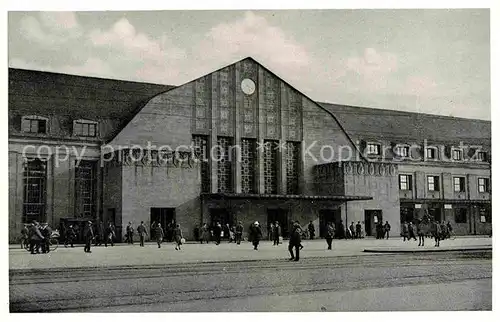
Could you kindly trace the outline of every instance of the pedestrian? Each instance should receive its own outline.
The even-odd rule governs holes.
[[[326,228],[326,239],[328,247],[328,250],[332,250],[332,241],[335,235],[335,231],[334,227],[332,223],[328,223]]]
[[[403,241],[409,241],[408,234],[408,225],[406,221],[404,221],[402,228],[402,232],[401,234],[403,238]]]
[[[351,222],[351,225],[349,227],[351,238],[351,239],[355,239],[356,235],[355,231],[354,222]]]
[[[453,228],[449,220],[447,223],[448,238],[450,238],[453,232]]]
[[[448,238],[448,233],[447,226],[445,222],[446,221],[442,221],[440,225],[441,237],[440,239],[443,240],[447,238]]]
[[[416,241],[417,240],[415,234],[415,224],[414,226],[413,222],[410,222],[408,226],[409,239],[413,238]]]
[[[309,237],[311,241],[312,240],[313,240],[315,236],[315,229],[314,225],[312,221],[311,220],[308,226]]]
[[[281,230],[281,228],[278,221],[276,221],[274,225],[272,233],[273,237],[273,247],[274,245],[278,246],[280,242]]]
[[[155,231],[155,235],[158,246],[158,248],[161,248],[161,244],[163,240],[164,236],[164,232],[163,228],[162,228],[160,223],[159,222],[156,226]]]
[[[23,249],[27,246],[25,245],[29,245],[29,241],[28,236],[29,232],[28,228],[26,224],[24,224],[22,229],[21,230],[21,249]]]
[[[290,260],[299,261],[300,257],[301,241],[302,230],[299,223],[295,222],[293,225],[292,230],[290,236],[288,249],[290,254],[291,255]],[[295,247],[295,256],[293,250]]]
[[[434,236],[435,243],[435,247],[439,247],[440,245],[440,243],[441,231],[439,222],[435,221],[431,224],[431,231],[433,238]]]
[[[387,220],[384,226],[384,230],[386,237],[386,239],[389,239],[389,235],[391,228],[391,226]],[[384,237],[383,235],[382,238]]]
[[[33,254],[39,254],[39,252],[41,244],[44,240],[44,238],[40,231],[39,225],[37,221],[33,221],[29,231],[30,247],[30,253]]]
[[[116,235],[115,231],[115,227],[113,226],[111,222],[109,222],[105,232],[106,233],[105,246],[106,248],[108,243],[112,246],[114,246],[114,239]]]
[[[142,223],[138,226],[137,230],[140,240],[140,247],[144,247],[144,245],[145,237],[149,235],[148,234],[145,226],[143,221],[140,222]]]
[[[52,228],[47,224],[49,223],[43,223],[41,230],[42,235],[44,238],[44,240],[42,244],[41,243],[42,253],[49,253],[50,251],[50,238],[52,234]]]
[[[216,244],[217,245],[219,245],[221,241],[221,237],[223,233],[221,224],[218,222],[217,221],[214,227],[213,226],[213,231]]]
[[[235,242],[235,231],[236,227],[234,226],[232,226],[229,231],[229,243]]]
[[[129,222],[126,228],[126,239],[128,244],[133,244],[133,236],[134,230],[131,222]]]
[[[360,238],[359,239],[362,237],[361,234],[361,225],[359,220],[358,223],[356,225],[356,238]]]
[[[383,237],[383,227],[381,222],[378,222],[376,225],[376,238],[378,239],[382,239]]]
[[[268,229],[268,237],[269,241],[272,241],[273,239],[274,224],[272,221],[270,224],[269,222]]]
[[[254,247],[254,250],[258,250],[259,243],[261,238],[262,238],[262,231],[260,225],[258,221],[256,221],[252,226],[250,232],[249,232],[251,237],[252,243]]]
[[[85,243],[84,252],[89,253],[91,253],[91,244],[93,239],[95,238],[93,229],[91,221],[88,221],[88,225],[86,230],[85,233]]]
[[[242,239],[243,233],[243,226],[241,221],[239,221],[237,227],[236,225],[235,233],[235,237],[237,245],[240,245]]]
[[[424,223],[421,219],[417,227],[417,234],[419,238],[419,245],[417,246],[424,246],[425,236],[424,227]]]
[[[203,245],[203,242],[209,243],[211,235],[210,232],[208,225],[205,223],[204,223],[201,229],[201,241],[200,241]]]
[[[182,231],[179,224],[177,224],[176,227],[173,232],[174,241],[176,245],[175,250],[181,250],[182,240],[183,238]]]
[[[223,226],[223,236],[221,236],[225,239],[226,237],[229,241],[230,239],[230,229],[229,224],[227,224]]]
[[[64,246],[67,248],[68,244],[70,244],[72,249],[74,246],[74,241],[76,237],[76,235],[73,225],[69,225],[68,229],[66,231]]]

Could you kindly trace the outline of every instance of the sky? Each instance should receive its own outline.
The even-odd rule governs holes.
[[[58,72],[62,73],[172,85],[180,85],[249,56],[256,60],[315,101],[378,108],[491,120],[490,87],[490,11],[486,9],[365,9],[349,10],[328,10],[238,11],[122,11],[78,12],[8,12],[8,62],[10,67]]]

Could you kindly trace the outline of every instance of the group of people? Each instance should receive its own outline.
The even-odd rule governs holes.
[[[430,221],[420,220],[416,226],[411,220],[408,224],[405,220],[402,226],[402,233],[403,241],[408,241],[413,238],[416,242],[415,229],[419,238],[419,246],[424,246],[425,241],[425,237],[432,237],[435,242],[435,247],[440,247],[440,241],[451,237],[453,230],[453,228],[450,222],[445,223],[444,221],[440,222],[436,221]]]
[[[21,231],[21,248],[29,247],[30,254],[35,254],[46,253],[50,253],[50,240],[53,231],[51,227],[46,223],[39,223],[36,221],[34,221],[30,224],[26,224]]]

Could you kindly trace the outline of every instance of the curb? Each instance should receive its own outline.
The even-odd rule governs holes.
[[[380,249],[364,249],[363,252],[370,253],[423,253],[446,252],[459,252],[482,251],[492,251],[492,246],[486,246],[484,247],[465,248],[443,249],[424,249],[418,250],[420,249],[402,250]]]

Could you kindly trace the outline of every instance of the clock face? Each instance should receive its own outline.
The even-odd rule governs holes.
[[[242,81],[241,86],[242,91],[247,95],[250,95],[254,93],[255,91],[255,84],[252,80],[247,78]]]

